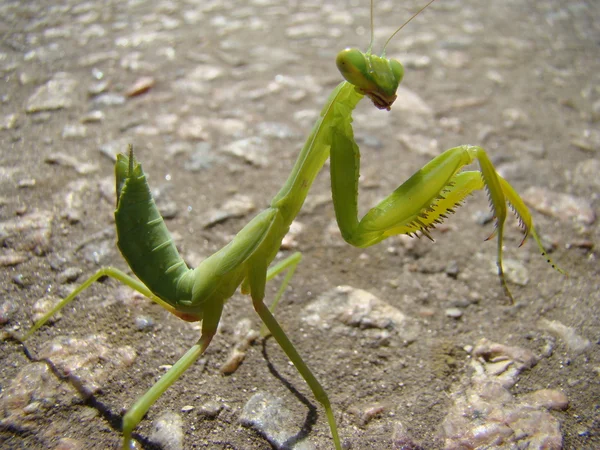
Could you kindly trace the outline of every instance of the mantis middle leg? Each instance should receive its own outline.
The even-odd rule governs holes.
[[[249,271],[247,281],[249,285],[254,308],[261,319],[280,346],[299,372],[303,379],[306,381],[318,402],[322,405],[325,410],[328,421],[334,442],[336,450],[341,450],[341,445],[336,423],[330,401],[326,392],[287,336],[280,325],[264,302],[265,285],[267,280],[267,271],[263,261],[266,261],[259,251],[249,262]],[[290,263],[294,270],[299,260],[299,259]],[[280,268],[275,266],[272,275]],[[287,276],[284,282],[287,283]],[[277,299],[272,308],[276,305]]]
[[[90,286],[96,281],[103,277],[107,276],[117,280],[133,289],[172,312],[174,312],[174,309],[152,293],[144,284],[121,271],[113,267],[105,267],[100,269],[87,279],[67,296],[58,303],[32,326],[23,336],[19,336],[18,340],[22,342],[29,338],[33,333],[41,327],[55,314],[70,303],[82,292]]]

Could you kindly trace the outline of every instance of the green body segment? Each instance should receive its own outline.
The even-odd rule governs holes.
[[[337,86],[329,97],[299,155],[286,182],[271,202],[271,206],[279,210],[285,223],[289,225],[298,214],[305,200],[309,190],[315,178],[325,163],[329,155],[334,129],[351,127],[351,112],[363,97],[352,85],[346,82],[342,82]]]
[[[141,166],[136,160],[130,160],[130,157],[119,154],[115,168],[117,187],[117,207],[115,211],[115,218],[117,233],[117,244],[122,254],[137,277],[156,295],[168,303],[173,305],[182,294],[178,289],[178,282],[190,270],[179,254],[153,199]]]

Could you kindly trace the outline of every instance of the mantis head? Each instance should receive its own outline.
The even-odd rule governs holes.
[[[357,49],[352,49],[348,48],[338,53],[336,60],[336,64],[342,75],[348,82],[354,85],[359,92],[369,97],[377,108],[382,109],[390,110],[392,105],[396,98],[396,91],[404,75],[404,69],[401,63],[394,59],[389,59],[371,54],[370,52],[364,53]]]
[[[436,0],[431,0],[411,17],[392,34],[384,45],[381,57],[371,54],[374,38],[373,11],[373,0],[371,0],[371,42],[366,54],[357,49],[348,48],[338,53],[336,60],[336,64],[343,77],[356,88],[358,92],[369,97],[377,108],[389,110],[397,97],[396,91],[404,75],[404,69],[401,63],[394,59],[386,59],[385,54],[386,47],[395,35],[405,26]]]

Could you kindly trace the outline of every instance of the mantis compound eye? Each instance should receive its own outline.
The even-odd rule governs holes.
[[[368,76],[369,68],[364,53],[357,49],[348,48],[339,52],[336,58],[336,64],[343,77],[350,83],[362,90],[368,91],[374,88],[372,81],[367,78]]]
[[[404,69],[402,65],[399,61],[394,59],[390,59],[389,62],[390,67],[395,80],[396,80],[398,84],[400,84],[403,78],[404,74]]]

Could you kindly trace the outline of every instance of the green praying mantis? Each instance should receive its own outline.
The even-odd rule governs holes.
[[[143,171],[130,146],[128,154],[118,156],[115,168],[117,202],[115,217],[119,249],[137,279],[111,266],[100,269],[34,324],[21,340],[27,339],[53,316],[97,280],[106,276],[114,278],[149,298],[185,321],[202,321],[201,334],[197,342],[143,395],[130,408],[123,417],[123,449],[131,448],[133,431],[153,404],[206,350],[217,330],[224,304],[241,285],[241,293],[250,295],[254,308],[266,327],[295,366],[325,410],[335,448],[342,449],[335,416],[327,394],[274,317],[273,311],[301,258],[298,252],[270,267],[291,224],[301,209],[314,179],[329,157],[332,196],[337,223],[345,241],[356,247],[368,247],[395,235],[425,236],[431,239],[430,230],[440,223],[473,191],[486,189],[496,221],[494,233],[487,239],[497,236],[497,263],[500,280],[506,294],[512,299],[503,271],[502,252],[507,206],[512,207],[524,231],[524,240],[531,235],[552,267],[562,272],[548,257],[534,228],[529,210],[511,185],[499,175],[482,147],[465,145],[449,149],[433,159],[358,220],[358,183],[360,168],[359,149],[353,136],[352,113],[359,101],[366,95],[378,109],[389,110],[396,99],[396,91],[404,73],[402,63],[385,57],[385,45],[381,57],[371,53],[371,43],[366,53],[356,49],[345,49],[338,54],[336,64],[344,79],[329,96],[284,185],[271,201],[269,207],[257,215],[224,247],[206,259],[196,269],[190,269],[179,254],[153,199]],[[266,282],[284,271],[288,271],[271,307],[264,304]],[[477,161],[481,170],[461,171],[463,167]]]

